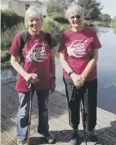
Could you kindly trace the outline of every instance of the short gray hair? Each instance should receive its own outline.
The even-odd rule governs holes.
[[[25,26],[28,27],[28,22],[27,22],[29,18],[34,16],[41,17],[42,19],[42,16],[43,18],[42,13],[37,6],[30,6],[25,12]]]
[[[84,17],[85,13],[84,9],[79,5],[75,4],[71,4],[73,5],[70,5],[66,11],[65,15],[68,20],[69,18],[71,13],[79,14]]]

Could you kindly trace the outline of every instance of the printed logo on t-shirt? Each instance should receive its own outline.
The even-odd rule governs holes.
[[[29,62],[32,62],[33,60],[39,62],[41,62],[47,59],[48,59],[48,55],[46,49],[46,44],[44,43],[37,43],[30,49],[29,50],[26,56],[26,60]]]
[[[71,44],[67,46],[67,52],[69,56],[73,56],[77,58],[81,58],[87,55],[87,52],[91,50],[90,49],[86,50],[86,45],[88,41],[86,38],[84,41],[80,40],[76,40],[71,43]]]

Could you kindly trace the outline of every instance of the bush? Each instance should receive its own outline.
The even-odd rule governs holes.
[[[2,49],[1,54],[1,68],[4,69],[9,68],[11,66],[9,60],[10,60],[10,56],[9,52],[8,52],[11,45],[13,39],[17,32],[21,31],[25,31],[26,29],[23,23],[18,24],[17,26],[13,26],[11,29],[7,29],[7,30],[1,33],[2,34],[1,41],[1,51]]]
[[[57,16],[60,17],[58,16],[63,16],[59,13],[57,12],[53,12],[49,14],[49,17],[53,19]]]
[[[7,29],[5,30],[7,31],[1,32],[2,37],[1,38],[1,49],[4,50],[8,50],[11,45],[13,39],[16,33],[20,31],[24,31],[26,29],[23,23],[18,24],[17,26],[13,26],[10,30],[9,28]]]
[[[108,22],[101,22],[97,24],[97,26],[102,27],[110,27],[110,23]]]
[[[2,10],[1,13],[1,29],[3,32],[7,29],[9,28],[10,30],[11,28],[12,27],[25,20],[24,19],[24,18],[18,15],[13,11],[9,10]]]
[[[9,61],[8,61],[4,63],[1,63],[1,68],[2,70],[6,69],[11,68],[11,65]]]
[[[58,22],[59,23],[70,23],[68,21],[64,16],[57,12],[53,12],[55,13],[52,13],[49,15],[53,20]]]
[[[56,21],[60,23],[69,23],[67,19],[63,17],[59,16],[61,17],[56,16],[54,19]]]
[[[42,28],[45,32],[46,31],[50,33],[54,33],[53,32],[55,25],[54,21],[51,19],[48,18],[44,20],[44,23]]]
[[[5,63],[3,62],[8,61],[10,60],[10,54],[8,52],[4,55],[6,56],[1,56],[1,63]]]
[[[111,22],[111,26],[116,29],[116,17],[114,17]]]
[[[16,32],[15,33],[15,28],[14,27],[10,29],[8,29],[0,34],[2,35],[1,39],[1,50],[8,50],[8,49],[10,46],[13,38]]]
[[[43,30],[50,33],[56,37],[57,41],[59,40],[60,26],[60,24],[56,23],[56,22],[49,18],[47,18],[44,23],[43,28]]]
[[[65,25],[61,25],[60,29],[60,33],[61,33],[65,30],[70,28],[71,26],[68,24],[63,24]]]

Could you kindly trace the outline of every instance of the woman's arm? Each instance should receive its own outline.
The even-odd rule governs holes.
[[[54,49],[51,49],[50,63],[50,71],[51,75],[50,86],[51,93],[55,91],[56,84],[55,83],[56,78],[55,69],[55,56]]]
[[[51,76],[53,78],[57,77],[56,76],[55,71],[55,56],[54,49],[51,49],[50,64]]]
[[[81,75],[82,79],[85,80],[88,76],[89,74],[95,66],[98,59],[98,49],[97,48],[93,50],[93,56],[91,60],[89,62],[84,70]]]
[[[37,74],[33,73],[27,73],[19,63],[18,61],[18,57],[16,57],[12,55],[11,56],[10,62],[14,69],[28,82],[29,81],[31,81],[32,83],[36,83],[34,82],[38,81]]]
[[[62,53],[60,53],[60,61],[63,68],[68,74],[71,72],[73,72],[72,68],[70,67],[67,61],[67,55],[65,55]]]
[[[81,75],[76,74],[73,70],[69,65],[67,61],[67,56],[61,53],[60,54],[60,61],[63,68],[68,74],[71,72],[70,76],[74,84],[74,85],[79,87],[83,85],[84,82],[80,76]]]

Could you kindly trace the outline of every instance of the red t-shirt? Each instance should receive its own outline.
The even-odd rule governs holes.
[[[39,35],[33,36],[28,33],[27,39],[23,49],[23,67],[26,72],[31,73],[36,73],[38,76],[39,82],[35,84],[34,83],[34,88],[38,90],[49,89],[50,87],[50,53],[50,49],[47,40],[45,40],[44,34],[45,34],[42,30]],[[9,53],[14,56],[19,56],[20,58],[20,52],[21,36],[22,38],[21,33],[17,33],[17,34],[14,39],[11,47]],[[18,75],[16,86],[16,91],[19,91],[24,92],[28,91],[28,89],[26,85],[26,82],[23,77],[19,74]]]
[[[73,32],[70,28],[69,30],[65,30],[63,34],[61,39],[61,43],[59,48],[59,52],[64,54],[68,56],[68,60],[67,58],[68,63],[73,70],[78,74],[80,75],[83,71],[87,65],[90,60],[92,56],[92,51],[94,48],[98,48],[97,49],[101,47],[101,45],[99,41],[96,33],[92,28],[86,27],[80,32]],[[95,66],[87,78],[87,80],[92,80],[96,78],[97,78],[97,71],[96,66]],[[66,77],[70,78],[66,71],[64,69],[63,72],[64,77]]]

